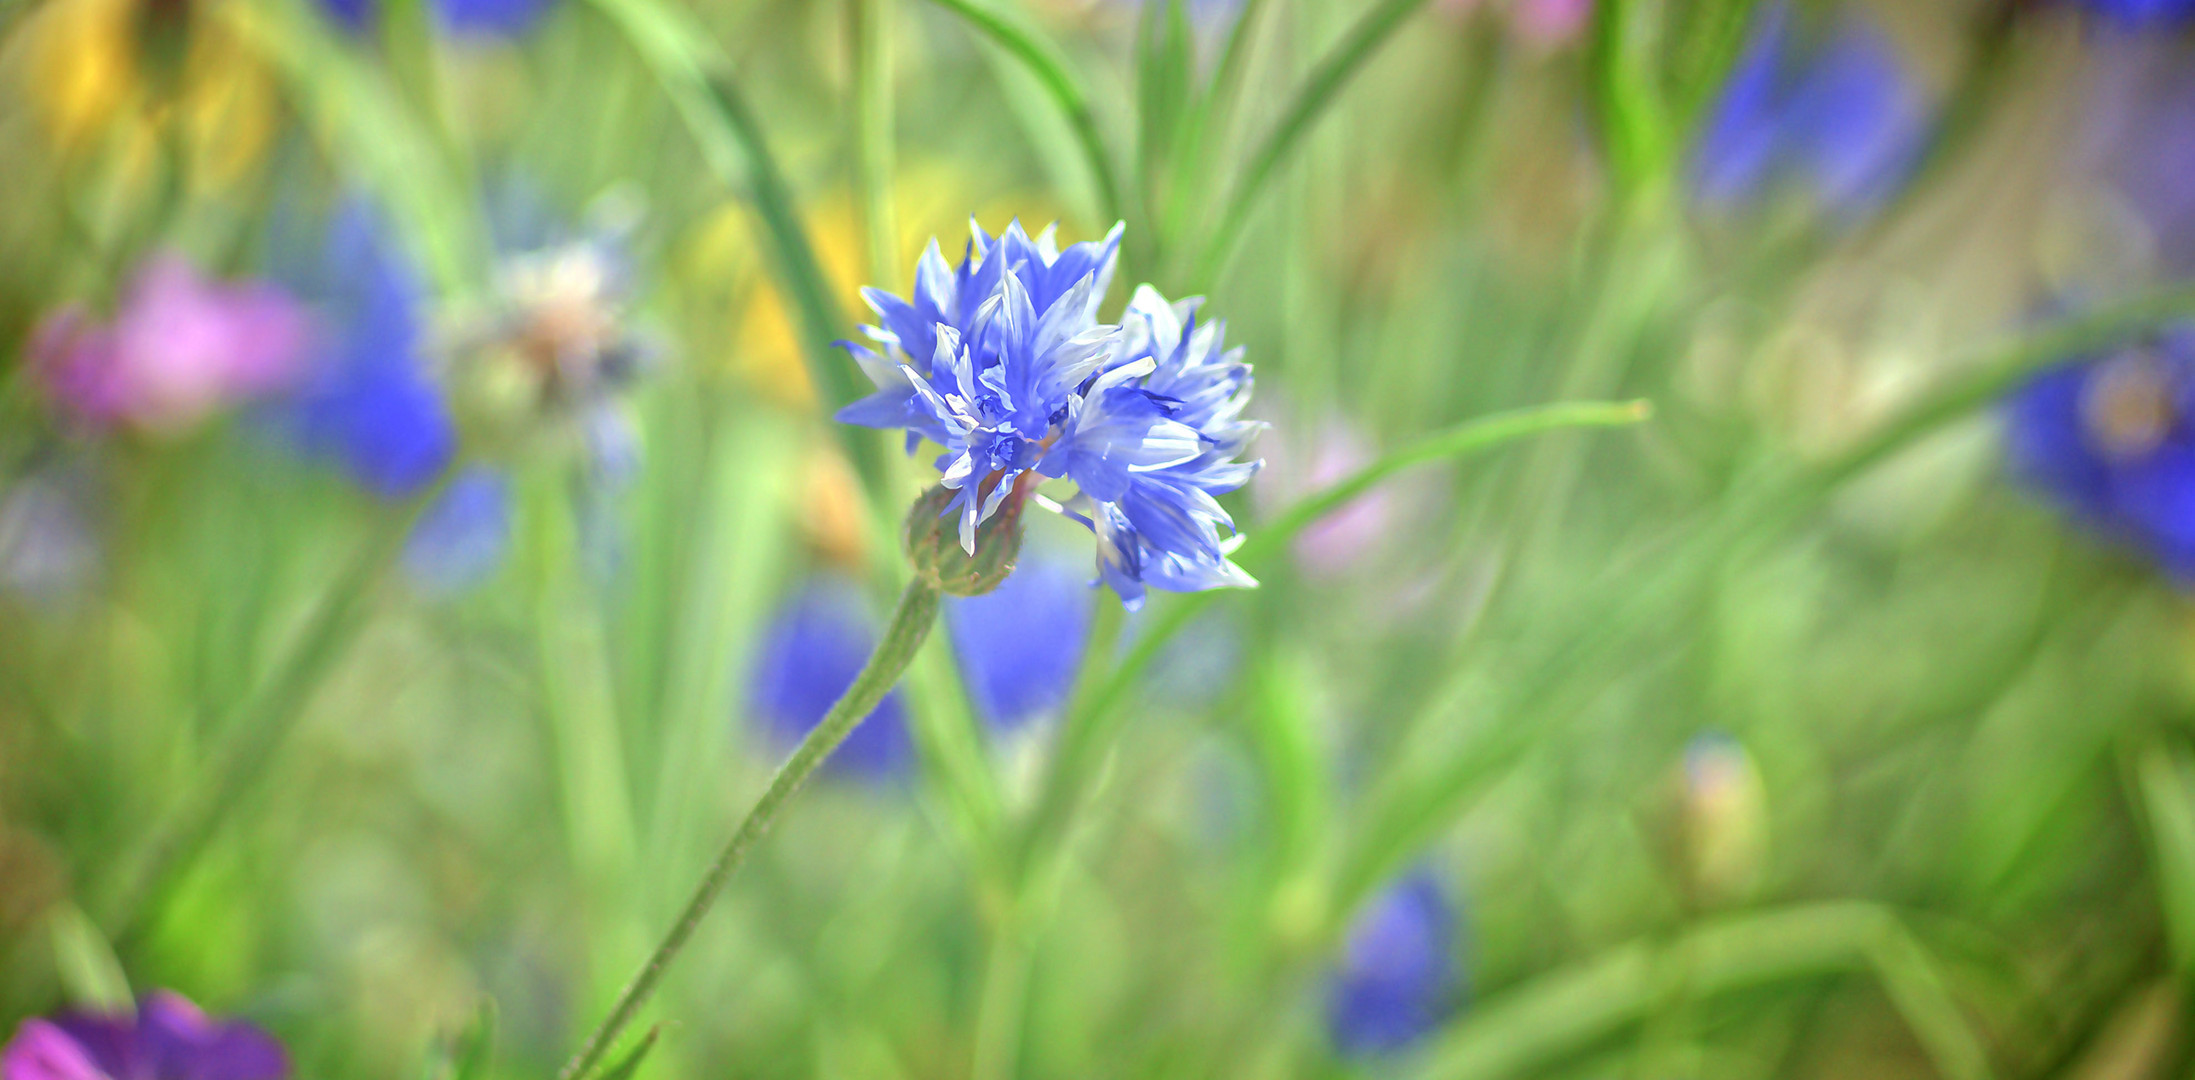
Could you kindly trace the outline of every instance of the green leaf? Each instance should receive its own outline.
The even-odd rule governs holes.
[[[48,926],[53,946],[57,973],[65,996],[71,1004],[89,1011],[104,1013],[128,1013],[134,1009],[134,998],[126,977],[107,940],[84,913],[72,905],[63,904],[54,908],[48,917]]]
[[[1173,193],[1164,187],[1171,176],[1184,121],[1194,107],[1193,64],[1194,40],[1182,0],[1145,3],[1139,27],[1137,60],[1139,132],[1138,162],[1147,222],[1163,221]]]
[[[655,1045],[660,1035],[660,1024],[652,1027],[633,1049],[609,1067],[601,1076],[601,1080],[629,1080],[635,1074],[642,1062]]]
[[[1019,60],[1037,80],[1065,117],[1074,134],[1099,195],[1099,214],[1106,223],[1119,219],[1121,203],[1118,180],[1097,127],[1088,92],[1057,44],[1021,20],[977,0],[934,0]]]
[[[1950,995],[1930,955],[1890,909],[1862,902],[1830,902],[1717,920],[1697,926],[1667,944],[1635,942],[1518,986],[1472,1010],[1432,1048],[1416,1076],[1422,1080],[1479,1080],[1540,1075],[1683,998],[1704,999],[1787,982],[1865,971],[1874,974],[1942,1075],[1959,1080],[1983,1080],[1991,1074],[1985,1051]]]
[[[2153,744],[2142,751],[2137,766],[2137,777],[2147,821],[2153,861],[2175,969],[2183,980],[2195,978],[2195,765],[2185,748]]]

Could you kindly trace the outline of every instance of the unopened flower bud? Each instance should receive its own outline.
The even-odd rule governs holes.
[[[1014,569],[1023,540],[1026,491],[1016,488],[990,517],[977,526],[973,554],[963,548],[958,530],[961,514],[947,512],[961,492],[934,485],[913,504],[905,521],[905,538],[908,555],[916,575],[950,596],[974,596],[989,593],[998,587]]]

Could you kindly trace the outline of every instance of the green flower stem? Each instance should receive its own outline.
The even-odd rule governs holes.
[[[779,816],[788,801],[892,688],[929,634],[939,612],[940,596],[934,587],[913,580],[903,593],[886,632],[852,685],[782,765],[715,861],[710,865],[681,915],[620,996],[611,1011],[559,1073],[559,1080],[581,1080],[597,1065],[655,991],[667,969],[707,915],[733,872]]]
[[[1014,18],[978,0],[934,0],[1019,60],[1046,90],[1066,118],[1097,189],[1101,222],[1109,223],[1119,219],[1121,203],[1119,183],[1096,122],[1089,95],[1057,44]]]
[[[1388,453],[1348,477],[1292,505],[1245,539],[1235,558],[1254,572],[1306,527],[1396,473],[1422,464],[1474,455],[1531,435],[1562,428],[1627,426],[1645,420],[1651,412],[1644,400],[1618,403],[1569,402],[1516,409],[1471,420]],[[1025,884],[1037,857],[1056,848],[1104,747],[1110,744],[1120,721],[1119,704],[1168,642],[1219,596],[1217,591],[1180,595],[1144,631],[1108,677],[1076,695],[1037,808],[1025,832],[1016,864]]]
[[[1364,15],[1337,46],[1311,71],[1277,124],[1260,143],[1230,194],[1217,226],[1194,267],[1189,281],[1198,289],[1209,287],[1227,264],[1268,181],[1342,89],[1373,54],[1425,0],[1383,0],[1376,8]]]
[[[119,876],[120,883],[100,912],[100,921],[119,944],[135,934],[152,904],[199,855],[233,810],[250,797],[302,716],[312,694],[362,631],[374,587],[398,558],[420,515],[440,496],[449,474],[442,481],[410,500],[399,512],[389,513],[341,571],[323,599],[310,613],[291,647],[268,676],[216,727],[221,743],[202,772],[203,780],[172,813],[165,815]]]

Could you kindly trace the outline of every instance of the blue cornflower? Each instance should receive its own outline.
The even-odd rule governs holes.
[[[910,449],[924,437],[945,448],[937,463],[957,510],[962,547],[973,554],[977,526],[1043,478],[1069,478],[1081,491],[1069,505],[1038,499],[1092,529],[1099,539],[1099,573],[1131,610],[1140,605],[1146,584],[1179,591],[1256,583],[1228,560],[1233,523],[1215,499],[1245,483],[1259,465],[1235,460],[1260,426],[1240,417],[1251,390],[1250,368],[1225,343],[1221,324],[1197,325],[1197,301],[1171,304],[1147,286],[1138,289],[1122,325],[1099,324],[1095,313],[1114,269],[1121,230],[1118,226],[1102,241],[1058,249],[1050,230],[1031,240],[1016,222],[998,239],[978,229],[958,269],[946,265],[934,242],[921,261],[912,300],[865,290],[881,324],[866,331],[883,352],[845,343],[879,389],[838,413],[845,423],[907,430]]]
[[[1436,1029],[1457,990],[1454,961],[1455,917],[1441,882],[1430,870],[1420,868],[1375,897],[1350,928],[1342,957],[1328,984],[1328,1030],[1336,1048],[1349,1055],[1385,1054],[1404,1050]]]
[[[858,588],[839,578],[819,578],[806,585],[785,604],[769,625],[751,679],[750,709],[776,741],[795,743],[818,723],[859,674],[875,643],[876,623]],[[886,779],[903,769],[912,751],[900,696],[895,688],[830,757],[828,767],[874,780]]]
[[[2139,548],[2180,581],[2195,585],[2195,423],[2195,328],[2189,326],[2151,343],[2059,367],[2036,376],[2008,402],[2007,447],[2014,472],[2094,529]]]
[[[1071,690],[1092,619],[1091,592],[1085,577],[1059,558],[1025,556],[1016,570],[993,592],[977,596],[949,598],[945,607],[945,619],[971,701],[983,721],[996,730],[1010,731],[1060,708]]]
[[[337,460],[361,486],[387,497],[404,497],[422,490],[440,474],[457,450],[457,432],[443,395],[427,371],[422,351],[421,288],[409,267],[390,251],[372,215],[355,205],[336,216],[325,242],[322,275],[324,314],[330,322],[326,353],[318,370],[301,385],[292,405],[293,426],[306,450]]]
[[[1693,170],[1697,193],[1708,204],[1749,203],[1776,183],[1789,182],[1810,190],[1831,212],[1849,218],[1866,213],[1897,192],[1918,161],[1933,122],[1925,92],[1895,44],[1857,12],[1841,11],[1823,39],[1809,48],[1795,29],[1789,3],[1779,0],[1760,11],[1744,52],[1717,101],[1695,151]]]

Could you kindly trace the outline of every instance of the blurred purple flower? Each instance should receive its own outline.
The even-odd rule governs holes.
[[[307,451],[337,460],[361,486],[386,497],[404,497],[422,490],[438,476],[456,452],[457,434],[443,395],[426,370],[422,353],[421,290],[410,270],[390,248],[372,214],[356,204],[337,214],[324,241],[319,279],[332,331],[318,366],[291,403],[297,437]]]
[[[308,343],[308,321],[303,311],[285,292],[265,283],[222,284],[206,280],[182,257],[166,253],[145,261],[127,290],[111,323],[98,325],[79,307],[68,307],[47,318],[34,333],[28,360],[52,399],[79,421],[96,429],[123,425],[151,435],[172,436],[191,429],[220,407],[268,394],[295,377]]]
[[[775,741],[789,746],[805,736],[853,682],[875,645],[876,621],[858,588],[843,579],[824,577],[810,581],[786,603],[766,629],[763,646],[752,673],[750,707]],[[826,768],[875,781],[887,780],[904,769],[912,751],[899,691],[893,690],[829,758]]]
[[[1352,924],[1342,957],[1328,985],[1328,1027],[1337,1050],[1352,1056],[1387,1054],[1404,1050],[1436,1029],[1459,991],[1454,956],[1457,921],[1444,888],[1431,870],[1421,868],[1401,879],[1372,900]]]
[[[214,1022],[183,997],[163,990],[141,1000],[134,1016],[69,1013],[52,1018],[26,1020],[0,1056],[0,1080],[281,1080],[289,1075],[289,1063],[281,1045],[248,1022]]]
[[[2195,586],[2195,424],[2195,328],[2184,328],[2151,343],[2076,362],[2037,375],[2007,405],[2007,450],[2014,473],[2096,531],[2141,550],[2184,585]]]
[[[1693,170],[1697,194],[1708,205],[1752,203],[1777,185],[1788,184],[1810,191],[1829,212],[1849,220],[1871,211],[1897,192],[1916,166],[1932,129],[1932,108],[1923,87],[1893,41],[1855,9],[1841,9],[1814,42],[1801,35],[1789,2],[1778,0],[1759,10],[1747,45],[1713,109],[1694,153]]]
[[[946,600],[945,618],[971,701],[981,718],[994,729],[1007,732],[1059,709],[1070,692],[1088,634],[1094,596],[1088,576],[1063,560],[1026,553],[1018,568],[991,594]]]

